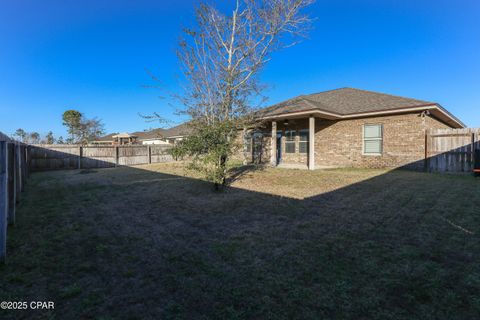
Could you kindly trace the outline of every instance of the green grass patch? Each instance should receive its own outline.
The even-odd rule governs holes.
[[[99,169],[93,172],[69,171],[36,173],[31,176],[17,213],[17,225],[9,229],[7,265],[0,267],[0,301],[55,301],[55,311],[28,314],[24,317],[66,319],[295,319],[476,319],[480,313],[480,180],[467,176],[442,175],[400,171],[345,169],[311,171],[232,167],[231,186],[220,193],[212,191],[212,186],[181,166],[163,164],[135,168]],[[5,318],[23,318],[21,314],[5,313]]]

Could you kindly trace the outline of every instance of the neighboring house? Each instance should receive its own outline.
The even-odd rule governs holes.
[[[116,135],[111,136],[113,137],[113,145],[131,145],[138,144],[137,135],[133,134],[125,133],[120,133]]]
[[[138,136],[138,140],[140,144],[147,145],[154,145],[161,144],[163,145],[168,144],[166,145],[171,144],[166,140],[164,132],[167,130],[159,128],[158,129],[154,129],[149,131],[137,132],[133,133]]]
[[[287,167],[302,167],[312,169],[326,167],[395,167],[408,166],[414,168],[421,168],[425,154],[425,133],[427,129],[442,128],[463,128],[464,124],[437,103],[349,88],[344,88],[308,95],[303,95],[261,110],[257,114],[258,118],[264,122],[263,128],[246,134],[244,153],[248,160],[261,163],[268,162],[275,166],[279,165]]]
[[[138,144],[138,139],[137,135],[133,134],[125,133],[112,133],[99,138],[91,142],[92,144],[101,145],[131,145]]]
[[[186,122],[171,128],[167,129],[164,133],[165,137],[169,142],[169,143],[174,144],[175,142],[183,140],[184,138],[190,134],[191,130],[191,129],[188,122]]]
[[[168,129],[162,129],[160,128],[145,132],[139,132],[135,133],[139,136],[140,143],[145,144],[176,144],[174,143],[181,140],[190,133],[190,128],[188,127],[188,123],[184,123]]]
[[[131,134],[127,133],[113,133],[99,138],[92,142],[92,144],[103,145],[124,145],[141,144],[145,145],[158,144],[169,145],[181,140],[189,134],[190,130],[187,123],[184,123],[169,129],[158,128],[148,131],[143,131],[135,132]]]
[[[102,145],[113,145],[114,140],[113,136],[117,135],[119,133],[112,133],[98,138],[95,140],[90,142],[91,144]]]

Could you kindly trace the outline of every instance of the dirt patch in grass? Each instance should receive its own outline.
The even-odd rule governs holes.
[[[55,301],[55,311],[1,311],[1,318],[116,319],[190,319],[194,318],[217,319],[310,319],[471,319],[480,314],[480,179],[464,176],[450,176],[401,171],[347,169],[310,171],[279,169],[245,170],[223,193],[213,192],[211,185],[179,164],[157,164],[132,168],[98,169],[85,175],[75,171],[36,173],[32,175],[18,212],[18,224],[8,234],[8,264],[0,268],[0,301]]]

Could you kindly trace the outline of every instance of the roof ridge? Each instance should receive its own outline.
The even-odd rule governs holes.
[[[304,94],[300,96],[307,96],[319,94],[335,91],[336,91],[344,89],[354,89],[356,88],[346,87],[342,87],[338,88],[332,89],[322,91],[309,94]]]
[[[350,89],[362,92],[385,95],[398,98],[413,100],[429,103],[434,104],[438,103],[437,102],[424,100],[423,99],[411,98],[403,96],[393,94],[377,91],[368,90],[355,88],[349,87],[351,88],[343,88],[346,89]]]
[[[398,98],[413,100],[420,101],[426,103],[430,103],[434,104],[437,103],[437,102],[420,99],[412,98],[407,97],[388,93],[376,91],[362,89],[351,87],[343,87],[339,88],[328,90],[307,94],[300,95],[299,97],[305,97],[317,95],[329,92],[343,90],[348,89],[356,91],[374,94],[378,94],[385,95]]]

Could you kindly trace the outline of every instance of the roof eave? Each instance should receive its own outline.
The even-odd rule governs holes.
[[[430,104],[408,107],[398,108],[396,109],[357,113],[347,114],[337,114],[317,109],[313,109],[296,112],[290,112],[267,116],[260,117],[259,120],[271,120],[307,116],[314,115],[331,120],[343,120],[366,117],[406,113],[430,110],[436,111],[435,116],[452,127],[459,128],[463,128],[466,126],[462,122],[451,114],[438,104],[434,103]]]

